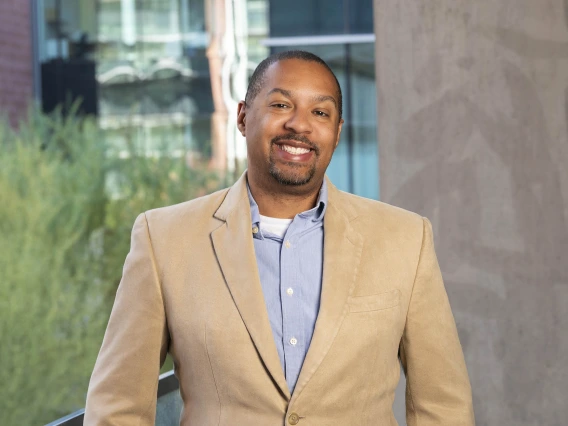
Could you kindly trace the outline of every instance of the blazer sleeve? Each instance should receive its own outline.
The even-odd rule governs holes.
[[[87,395],[84,423],[85,426],[122,425],[154,425],[155,417],[159,371],[166,355],[169,342],[164,304],[149,232],[147,220],[145,214],[140,214],[136,220],[132,232],[130,251],[124,264],[123,273],[101,348],[92,374]]]
[[[401,362],[406,374],[406,398],[407,426],[474,426],[475,422],[473,413],[471,389],[461,346],[459,340],[456,327],[434,249],[431,223],[423,217],[423,240],[400,349]]]

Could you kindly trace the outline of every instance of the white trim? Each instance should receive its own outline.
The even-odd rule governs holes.
[[[261,40],[261,44],[268,47],[294,46],[317,45],[350,44],[367,43],[374,43],[376,39],[375,34],[341,34],[337,35],[308,36],[288,37],[278,37]]]

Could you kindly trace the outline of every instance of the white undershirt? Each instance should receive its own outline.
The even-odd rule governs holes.
[[[283,238],[287,230],[293,219],[288,219],[274,218],[260,215],[260,228],[264,231],[274,234],[281,238]]]

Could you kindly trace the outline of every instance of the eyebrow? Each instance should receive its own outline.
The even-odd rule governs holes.
[[[332,96],[328,95],[317,95],[312,98],[312,99],[317,102],[331,101],[335,106],[337,109],[337,103],[336,99]],[[289,98],[293,97],[291,92],[288,90],[283,89],[279,88],[274,88],[268,92],[266,96],[268,97],[269,96],[274,93],[279,93]]]

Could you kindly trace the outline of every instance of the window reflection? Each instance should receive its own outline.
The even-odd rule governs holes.
[[[205,51],[209,40],[206,33],[203,1],[188,0],[138,1],[129,0],[111,1],[100,1],[99,16],[99,38],[102,42],[97,53],[98,77],[100,88],[101,126],[106,129],[123,127],[135,124],[147,128],[142,134],[146,140],[146,148],[153,149],[163,138],[182,143],[195,156],[206,160],[211,154],[210,143],[211,135],[209,118],[213,111],[213,104],[208,66]],[[119,32],[115,23],[120,16]],[[160,138],[155,136],[164,134],[168,135]]]

